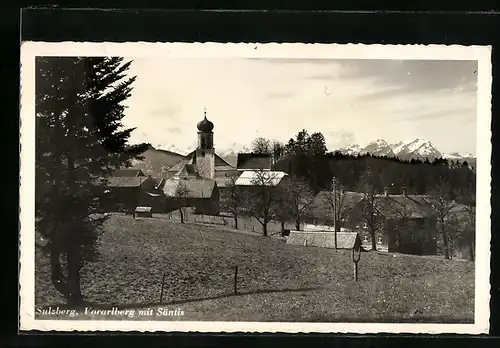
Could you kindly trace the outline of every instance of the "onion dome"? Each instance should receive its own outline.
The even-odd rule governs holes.
[[[205,110],[205,115],[203,120],[198,123],[197,126],[198,130],[202,132],[210,132],[213,130],[214,126],[214,124],[206,118],[206,112]]]

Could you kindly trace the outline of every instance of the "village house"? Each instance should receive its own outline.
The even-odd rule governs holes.
[[[334,216],[333,209],[335,196],[333,191],[320,191],[314,198],[305,218],[308,223],[315,225],[319,225],[334,226]],[[363,194],[358,192],[348,191],[341,190],[337,195],[337,216],[339,227],[350,230],[355,228],[356,224],[352,220],[350,215],[355,205],[363,199]]]
[[[251,192],[260,188],[264,186],[269,187],[276,190],[289,184],[290,179],[287,173],[281,171],[259,170],[248,170],[242,172],[240,176],[236,179],[235,184],[242,189]]]
[[[387,188],[383,195],[377,195],[376,200],[376,210],[383,219],[382,238],[378,237],[377,243],[387,245],[388,251],[421,255],[437,255],[437,244],[439,237],[437,230],[435,213],[432,204],[432,198],[422,195],[407,195],[404,187],[402,194],[389,194]]]
[[[138,205],[142,205],[147,198],[148,192],[154,192],[156,183],[150,176],[144,176],[141,170],[121,169],[114,172],[112,176],[105,179],[104,198],[104,206],[106,210],[113,211],[118,211],[132,213]]]
[[[219,215],[219,207],[220,193],[216,181],[202,176],[198,172],[196,165],[192,164],[185,164],[184,167],[171,178],[164,181],[163,190],[166,200],[165,212],[170,212],[178,209],[182,207],[193,207],[196,214]]]
[[[263,153],[238,153],[237,162],[237,171],[241,173],[241,172],[249,170],[264,170],[269,171],[273,169],[273,158],[272,154]]]
[[[407,195],[405,190],[400,194],[389,194],[387,188],[383,194],[376,194],[374,206],[376,213],[376,217],[380,221],[380,227],[376,232],[375,237],[378,250],[423,255],[436,255],[439,236],[437,232],[435,215],[430,197],[419,195]],[[338,222],[342,229],[359,231],[364,246],[371,247],[371,236],[361,214],[362,206],[366,203],[364,194],[359,192],[343,191],[337,196],[337,216],[341,218]],[[315,198],[311,207],[311,214],[307,221],[317,224],[334,225],[333,204],[333,193],[328,191],[321,191]]]

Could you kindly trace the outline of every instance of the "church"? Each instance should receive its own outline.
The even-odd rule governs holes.
[[[237,169],[231,165],[215,153],[214,144],[214,124],[208,120],[205,111],[204,115],[204,119],[197,124],[197,130],[198,140],[197,149],[188,154],[181,160],[172,166],[163,170],[162,175],[163,179],[167,180],[175,176],[178,172],[182,171],[186,164],[195,165],[199,176],[214,180],[218,178],[222,178],[235,176],[239,175]]]
[[[214,144],[213,123],[207,119],[205,110],[204,119],[197,124],[198,143],[196,149],[190,153],[177,163],[161,172],[164,180],[163,193],[167,199],[166,203],[167,205],[166,210],[171,211],[176,209],[181,206],[188,206],[193,207],[196,213],[214,215],[218,215],[220,195],[218,183],[227,178],[237,176],[238,172],[236,168],[232,166],[215,153]]]

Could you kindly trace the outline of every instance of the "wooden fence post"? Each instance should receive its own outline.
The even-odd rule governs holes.
[[[158,302],[162,303],[163,297],[164,285],[165,281],[166,273],[163,273],[163,275],[161,287],[160,301]]]
[[[238,294],[237,285],[237,278],[238,270],[238,266],[235,266],[234,284],[234,291],[236,296]]]
[[[358,246],[358,254],[359,255],[355,256],[355,247],[352,248],[352,258],[354,265],[354,279],[357,283],[358,279],[358,263],[360,259],[361,253],[361,246]]]

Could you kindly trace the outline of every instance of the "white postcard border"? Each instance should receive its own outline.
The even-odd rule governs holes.
[[[463,333],[474,334],[487,333],[489,329],[490,273],[490,248],[491,142],[491,46],[422,45],[305,44],[299,43],[271,44],[247,43],[114,43],[60,42],[56,43],[34,42],[24,42],[21,47],[21,64],[20,197],[20,330],[63,331],[112,331],[217,332],[362,333]],[[287,58],[372,59],[453,60],[478,60],[477,145],[477,186],[476,249],[482,252],[476,253],[475,288],[475,324],[421,324],[349,323],[235,322],[155,321],[35,320],[34,286],[35,282],[34,261],[35,248],[34,231],[35,209],[34,205],[35,171],[35,56],[109,56],[183,58]]]

